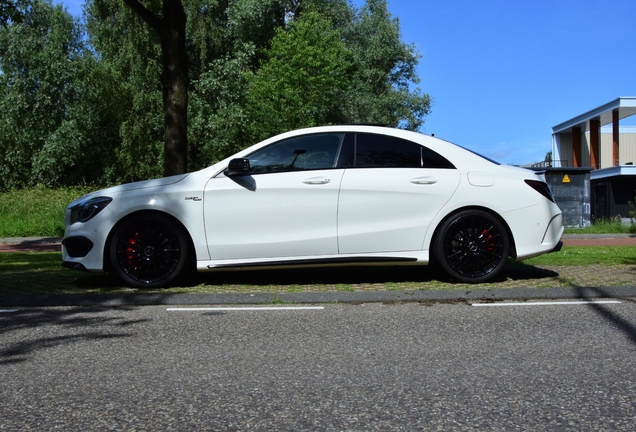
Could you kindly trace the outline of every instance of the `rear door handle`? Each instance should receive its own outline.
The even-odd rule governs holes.
[[[427,185],[434,184],[438,182],[438,178],[436,177],[430,176],[432,177],[420,177],[412,179],[410,182],[414,184],[418,184]]]

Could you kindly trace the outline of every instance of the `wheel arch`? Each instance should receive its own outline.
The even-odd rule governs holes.
[[[441,226],[448,220],[452,218],[459,213],[466,210],[478,210],[486,212],[497,219],[504,227],[509,241],[509,248],[508,255],[514,259],[516,259],[517,254],[515,240],[511,230],[505,219],[499,214],[488,207],[480,206],[466,206],[455,209],[444,217],[438,222],[432,235],[429,246],[429,250],[431,250],[436,239]]]
[[[167,212],[156,210],[139,210],[126,215],[119,220],[112,226],[104,243],[103,258],[103,267],[105,272],[112,272],[112,265],[110,255],[110,247],[114,234],[120,226],[135,217],[138,217],[144,215],[158,215],[169,219],[176,224],[180,226],[183,231],[186,235],[188,242],[187,246],[189,252],[188,256],[190,261],[188,265],[192,268],[196,269],[196,252],[190,232],[180,220]]]

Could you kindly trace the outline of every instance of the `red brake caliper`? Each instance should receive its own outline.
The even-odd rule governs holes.
[[[130,237],[128,241],[129,246],[128,246],[126,250],[127,254],[128,265],[136,270],[138,269],[138,266],[136,265],[138,260],[135,259],[135,254],[134,256],[135,249],[134,247],[137,243],[135,239],[135,238]]]
[[[493,241],[492,242],[493,237],[492,234],[489,234],[486,238],[487,243],[488,241],[487,249],[490,253],[491,252],[495,249],[495,245]],[[482,237],[483,236],[487,233],[487,230],[484,229],[482,233]]]

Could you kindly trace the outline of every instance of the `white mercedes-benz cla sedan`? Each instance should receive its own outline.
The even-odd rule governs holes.
[[[188,271],[330,265],[436,265],[453,280],[481,284],[499,273],[509,256],[518,261],[560,248],[562,231],[562,215],[541,172],[501,165],[451,143],[418,133],[375,126],[327,126],[293,131],[265,140],[205,169],[188,174],[122,185],[91,193],[71,203],[66,209],[63,263],[66,267],[94,272],[112,272],[132,287],[163,287],[173,285]]]

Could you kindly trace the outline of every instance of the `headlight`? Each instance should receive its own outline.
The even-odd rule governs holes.
[[[96,197],[88,200],[88,201],[78,204],[71,208],[71,218],[70,223],[72,224],[78,222],[85,223],[94,217],[112,201],[112,198],[108,197]]]

